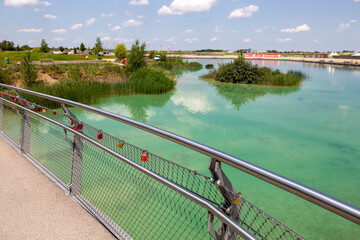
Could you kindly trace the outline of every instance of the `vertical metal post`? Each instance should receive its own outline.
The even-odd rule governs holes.
[[[78,195],[81,193],[81,187],[82,165],[82,159],[83,143],[82,138],[77,135],[74,135],[73,146],[72,166],[71,171],[70,189],[71,194]],[[71,111],[67,108],[65,104],[61,105],[65,113],[75,125],[78,125],[80,122]],[[82,129],[77,130],[82,133],[84,133]]]
[[[22,123],[23,125],[21,135],[21,152],[25,154],[31,153],[30,152],[30,128],[31,116],[29,112],[25,110],[22,118]],[[27,107],[25,108],[30,109],[30,106],[24,98],[16,91],[15,92],[17,96],[21,102],[25,102],[24,107]]]
[[[218,186],[219,189],[224,198],[224,201],[220,207],[223,211],[225,213],[238,223],[240,219],[240,209],[239,205],[233,205],[232,202],[236,195],[237,195],[237,191],[225,174],[221,168],[221,162],[220,162],[213,158],[211,158],[209,162],[208,168],[212,175],[211,181]],[[224,240],[236,240],[237,237],[234,231],[230,229],[227,225],[221,222],[218,235],[212,228],[212,220],[210,223],[210,216],[208,225],[209,233],[216,239],[220,238]]]

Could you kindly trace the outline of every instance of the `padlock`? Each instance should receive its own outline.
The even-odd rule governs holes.
[[[40,112],[41,109],[38,107],[36,109],[37,112]]]
[[[78,125],[78,129],[83,129],[83,123],[79,123]]]
[[[78,126],[74,126],[74,130],[78,130],[79,129]]]
[[[46,113],[44,112],[48,111],[46,109],[42,109],[42,112]]]
[[[2,93],[2,96],[6,95],[4,94],[6,93]]]
[[[26,101],[21,102],[25,105],[26,103]]]
[[[13,99],[15,103],[17,100],[17,98],[16,98]]]
[[[120,148],[123,148],[124,144],[124,140],[120,140],[117,144],[116,146]]]
[[[100,140],[103,138],[103,134],[102,134],[101,130],[100,130],[97,135],[97,139]]]
[[[145,149],[142,153],[141,157],[141,161],[143,162],[147,162],[148,160],[148,151],[146,150]]]
[[[56,112],[55,111],[51,114],[56,115]]]
[[[238,193],[234,196],[234,198],[231,203],[233,205],[238,206],[240,202],[241,198],[242,197],[240,192]]]
[[[74,124],[72,120],[71,123],[72,126]]]

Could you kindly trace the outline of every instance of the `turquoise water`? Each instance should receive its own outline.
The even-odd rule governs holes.
[[[204,69],[196,71],[183,71],[179,73],[176,89],[170,93],[159,95],[143,95],[113,96],[103,99],[93,106],[123,115],[178,134],[228,153],[317,189],[356,206],[360,205],[360,70],[344,69],[338,67],[292,62],[268,61],[253,61],[262,66],[266,66],[283,71],[292,70],[300,70],[306,73],[307,78],[301,87],[274,87],[225,85],[201,81],[198,77],[209,70]],[[225,166],[225,172],[245,198],[296,232],[308,239],[356,239],[360,234],[359,226],[260,180],[242,172]],[[188,149],[125,125],[91,113],[85,113],[81,110],[75,110],[76,115],[86,122],[142,148],[192,169],[209,175],[207,168],[208,158]],[[208,60],[198,60],[202,64],[226,62],[230,60]]]

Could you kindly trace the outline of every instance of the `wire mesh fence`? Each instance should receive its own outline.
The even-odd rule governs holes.
[[[208,210],[173,190],[169,188],[87,141],[82,140],[82,147],[81,166],[79,172],[80,189],[79,196],[95,215],[104,220],[115,229],[119,238],[146,239],[214,239],[208,231]],[[32,103],[28,103],[34,111],[70,127],[77,129],[104,146],[113,150],[128,159],[173,182],[203,197],[219,209],[224,200],[218,186],[212,182],[209,177],[148,152],[118,138],[106,133],[60,111],[49,109]],[[63,182],[70,185],[74,174],[73,164],[74,158],[73,146],[64,137],[64,129],[45,120],[31,113],[30,127],[30,155],[48,169]],[[244,199],[240,203],[239,213],[240,219],[239,224],[261,239],[302,239],[301,237]],[[19,146],[21,144],[23,120],[20,116],[25,113],[12,104],[3,103],[3,133]],[[214,230],[218,231],[221,221],[215,217],[214,222]],[[71,142],[74,138],[74,134],[68,132],[66,135]],[[242,239],[233,232],[236,235],[226,239]],[[3,98],[13,99],[15,96],[7,95]]]

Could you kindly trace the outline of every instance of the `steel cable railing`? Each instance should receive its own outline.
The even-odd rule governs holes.
[[[252,234],[262,239],[302,239],[301,237],[244,199],[240,203],[239,213],[241,227],[231,219],[227,219],[219,208],[223,200],[222,196],[217,185],[208,177],[169,161],[148,152],[148,162],[144,163],[140,160],[143,150],[129,143],[125,142],[106,133],[102,133],[101,142],[97,138],[99,130],[81,121],[82,131],[74,131],[70,121],[76,124],[80,123],[78,119],[59,113],[52,115],[56,111],[31,103],[35,110],[39,112],[37,108],[48,110],[40,114],[36,112],[27,110],[21,103],[17,105],[12,101],[3,99],[2,111],[2,132],[19,147],[21,143],[23,121],[20,116],[26,112],[31,112],[31,129],[28,134],[31,139],[30,156],[43,165],[66,185],[70,188],[76,175],[80,184],[78,198],[100,218],[105,221],[108,228],[114,229],[118,237],[130,236],[137,239],[160,238],[159,232],[166,234],[167,238],[177,238],[198,239],[209,238],[207,213],[209,209],[215,216],[215,228],[219,228],[220,222],[226,222],[238,237],[244,235],[253,238]],[[127,118],[97,109],[103,116],[114,115],[110,118],[135,126],[137,124],[147,128],[145,130],[161,136],[164,134],[173,137],[172,141],[176,142],[180,139],[183,145],[192,144],[190,148],[201,152],[206,150],[208,156],[223,155],[219,160],[234,158],[237,161],[244,161],[179,136]],[[333,208],[340,205],[349,209],[341,215],[352,213],[352,220],[358,219],[359,209],[324,194],[254,165],[250,164],[252,168],[272,177],[271,180],[258,177],[269,182],[281,179],[287,188],[303,186],[303,193],[313,190],[315,194],[315,199],[309,199],[313,202],[320,202],[325,196],[330,201]],[[82,146],[82,164],[81,168],[74,167],[74,155],[72,147],[64,138],[63,129],[67,129],[67,138],[72,139],[78,136],[85,142]],[[63,99],[59,100],[70,105],[80,105],[85,109],[95,112],[95,108]],[[38,96],[45,94],[35,93],[30,91],[9,86],[10,88]],[[19,96],[4,94],[11,100]],[[58,100],[59,98],[45,95],[47,99]],[[183,188],[184,192],[180,191],[182,198],[178,197],[179,187]],[[126,164],[122,165],[117,159],[123,160]],[[117,146],[120,142],[124,145],[120,148]],[[132,166],[131,170],[126,168],[128,165]],[[235,168],[242,169],[242,165]],[[180,206],[186,206],[185,210]],[[118,206],[127,206],[122,208]]]

